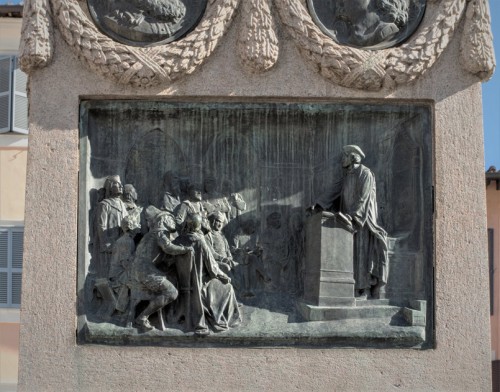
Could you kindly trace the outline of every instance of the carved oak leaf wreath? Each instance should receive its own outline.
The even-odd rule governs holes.
[[[374,51],[364,50],[340,45],[321,31],[311,18],[302,0],[266,0],[242,0],[249,3],[242,10],[253,15],[244,15],[239,40],[239,52],[245,68],[257,73],[269,70],[278,60],[279,49],[272,9],[276,9],[282,24],[297,46],[301,54],[326,79],[341,86],[374,91],[384,88],[394,88],[414,81],[432,67],[448,45],[464,14],[467,14],[461,45],[461,63],[465,69],[483,79],[491,78],[495,65],[492,43],[489,8],[486,0],[441,0],[434,8],[434,12],[427,12],[419,29],[406,43],[397,47]],[[23,34],[21,49],[21,67],[26,73],[37,67],[43,67],[51,60],[53,48],[52,37],[52,22],[56,25],[67,44],[95,71],[122,84],[127,84],[136,87],[148,87],[170,83],[196,70],[213,52],[227,31],[238,7],[240,0],[209,0],[205,14],[196,28],[184,38],[172,43],[144,48],[139,48],[118,43],[101,33],[83,11],[76,0],[27,0],[24,7]]]

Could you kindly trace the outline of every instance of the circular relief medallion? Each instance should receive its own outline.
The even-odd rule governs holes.
[[[373,50],[389,48],[402,42],[413,34],[422,20],[425,10],[426,0],[307,0],[309,11],[316,24],[329,36],[334,39],[337,43],[354,47]]]
[[[117,41],[129,45],[144,46],[168,43],[181,38],[194,28],[200,20],[206,8],[207,0],[87,0],[90,12],[93,19],[102,32]]]

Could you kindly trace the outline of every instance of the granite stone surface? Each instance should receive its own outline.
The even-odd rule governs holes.
[[[459,40],[454,38],[434,67],[413,84],[390,91],[368,92],[344,88],[328,83],[301,59],[296,48],[284,39],[281,49],[282,60],[266,75],[243,74],[235,55],[237,32],[233,29],[211,59],[196,73],[166,88],[137,89],[122,86],[93,73],[80,62],[56,32],[54,62],[30,76],[30,140],[26,202],[25,258],[23,277],[19,390],[118,390],[122,389],[229,390],[365,390],[490,390],[490,362],[485,214],[481,89],[478,79],[462,70],[458,62]],[[81,100],[132,99],[137,100],[198,103],[217,102],[267,103],[275,98],[293,104],[309,102],[374,105],[427,105],[431,106],[432,178],[434,189],[433,225],[424,229],[433,232],[434,320],[433,347],[425,350],[406,349],[352,348],[333,349],[328,345],[305,348],[289,344],[286,348],[258,347],[154,346],[120,346],[93,344],[79,345],[76,341],[81,305],[77,290],[84,283],[78,269],[80,227],[85,227],[78,209],[83,201],[79,189],[80,153],[83,142],[79,129]],[[418,340],[419,326],[392,331],[378,330],[385,336],[411,335]],[[355,335],[349,318],[338,322],[335,333],[342,340],[346,331]],[[101,324],[89,325],[99,337]],[[405,316],[418,322],[420,314]],[[356,346],[349,340],[343,347]],[[375,329],[378,321],[370,324]]]

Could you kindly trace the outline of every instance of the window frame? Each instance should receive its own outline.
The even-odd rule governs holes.
[[[19,99],[24,99],[28,100],[27,90],[28,86],[28,76],[26,74],[26,86],[19,88],[16,84],[18,72],[22,72],[19,67],[18,57],[15,55],[0,55],[0,60],[5,60],[9,59],[10,63],[8,79],[9,86],[8,91],[0,92],[0,96],[4,97],[8,96],[7,127],[0,129],[0,135],[12,132],[18,134],[29,134],[28,106],[29,102],[25,102],[26,112],[21,114],[26,116],[26,124],[28,125],[26,129],[16,126],[16,110],[19,110],[18,106],[15,102]]]
[[[14,274],[20,274],[22,283],[23,258],[24,248],[24,239],[23,240],[23,247],[21,251],[21,267],[13,267],[13,233],[22,233],[24,238],[24,227],[23,225],[0,225],[0,233],[7,232],[7,260],[6,267],[0,267],[0,273],[7,273],[7,302],[0,302],[0,308],[20,308],[21,302],[21,287],[19,287],[19,303],[13,303],[13,278]]]
[[[12,129],[12,83],[13,83],[12,79],[13,71],[12,73],[13,65],[13,56],[7,55],[0,55],[0,61],[4,61],[8,60],[9,68],[7,79],[8,81],[8,89],[4,91],[0,91],[0,98],[7,97],[7,118],[6,127],[0,128],[0,135],[11,131]],[[0,79],[2,76],[0,74]],[[2,70],[0,67],[0,71]]]

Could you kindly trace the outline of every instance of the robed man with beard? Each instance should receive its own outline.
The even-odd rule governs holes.
[[[354,269],[355,287],[357,296],[377,299],[383,297],[384,287],[387,283],[388,273],[388,263],[387,232],[377,223],[378,217],[378,210],[376,198],[376,188],[375,177],[371,170],[360,163],[366,156],[359,147],[354,145],[348,145],[343,147],[342,165],[345,171],[344,177],[335,189],[317,200],[313,210],[319,207],[324,210],[330,210],[337,200],[339,207],[339,211],[345,215],[351,220],[356,231],[354,238]]]

